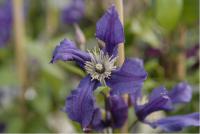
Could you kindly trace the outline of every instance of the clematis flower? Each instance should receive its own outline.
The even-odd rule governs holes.
[[[179,131],[186,127],[193,126],[199,126],[199,118],[200,114],[199,113],[195,113],[184,115],[180,115],[168,117],[154,121],[153,122],[146,119],[147,116],[154,112],[162,110],[167,111],[174,110],[173,105],[179,103],[186,103],[190,101],[191,100],[192,92],[190,85],[184,82],[182,82],[178,84],[169,92],[163,87],[161,87],[154,89],[150,95],[149,94],[148,102],[144,104],[139,104],[139,100],[136,104],[134,100],[133,103],[136,113],[138,120],[149,125],[154,128],[158,127],[162,129],[167,132],[178,131]]]
[[[146,78],[147,74],[144,69],[140,64],[137,59],[126,59],[124,63],[121,67],[116,67],[117,53],[117,48],[120,43],[124,42],[124,33],[123,28],[116,10],[113,5],[103,16],[97,23],[96,28],[96,38],[106,45],[101,49],[96,49],[92,51],[86,52],[80,50],[76,47],[75,43],[69,40],[65,39],[55,48],[52,58],[51,63],[58,61],[56,60],[69,61],[74,61],[84,70],[89,74],[81,81],[79,85],[76,89],[72,91],[71,95],[67,97],[66,106],[65,110],[68,114],[69,118],[80,123],[84,130],[92,128],[96,129],[104,127],[108,125],[107,122],[102,121],[101,114],[96,105],[94,97],[93,92],[98,86],[102,85],[106,85],[110,87],[111,91],[111,96],[112,97],[108,98],[110,105],[110,112],[112,116],[112,119],[116,120],[116,124],[110,124],[114,127],[122,126],[127,117],[127,106],[121,101],[123,100],[113,95],[121,95],[125,93],[133,93],[142,86],[143,82]],[[121,104],[117,107],[112,104],[117,104]],[[124,112],[122,114],[116,113],[120,111]]]
[[[70,4],[68,5],[70,6],[68,6],[61,11],[61,18],[64,23],[73,24],[73,23],[77,23],[82,18],[84,14],[85,8],[84,0],[71,0]]]

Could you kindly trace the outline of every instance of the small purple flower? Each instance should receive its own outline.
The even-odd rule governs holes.
[[[193,57],[198,56],[199,50],[199,44],[198,43],[196,44],[192,47],[187,49],[186,52],[186,57],[189,58]]]
[[[71,0],[71,1],[70,5],[65,8],[61,11],[61,18],[64,23],[66,23],[71,24],[76,23],[83,17],[85,10],[85,5],[84,0]]]
[[[146,119],[147,116],[156,111],[165,110],[163,111],[168,111],[173,110],[173,105],[179,103],[185,103],[190,101],[191,99],[192,93],[190,85],[184,82],[177,84],[169,93],[164,87],[160,87],[153,90],[148,99],[148,102],[144,104],[140,104],[137,102],[133,101],[133,103],[136,113],[138,120],[149,125],[154,128],[158,127],[162,129],[167,132],[178,131],[179,131],[186,127],[193,126],[199,126],[199,118],[200,114],[198,113],[194,113],[185,115],[181,115],[168,117],[161,119],[152,122]]]
[[[71,41],[65,39],[55,48],[51,62],[52,64],[58,60],[67,61],[75,61],[81,68],[85,70],[88,74],[80,83],[76,89],[72,91],[71,95],[67,97],[66,106],[66,111],[70,119],[71,119],[80,123],[85,131],[89,130],[92,128],[98,130],[98,129],[110,126],[115,127],[121,127],[125,121],[127,117],[127,106],[120,96],[114,96],[117,95],[121,95],[125,93],[133,93],[141,87],[143,82],[146,78],[147,74],[138,59],[126,59],[122,67],[116,67],[117,52],[117,48],[120,43],[124,42],[124,35],[123,28],[116,10],[113,5],[97,23],[96,30],[96,38],[102,42],[105,43],[105,47],[101,49],[96,49],[87,53],[80,50],[76,48],[75,44]],[[101,117],[101,113],[98,107],[96,106],[93,94],[93,92],[99,85],[106,85],[110,87],[111,91],[111,96],[107,98],[110,105],[109,109],[111,116],[112,120],[115,120],[115,122],[110,124],[106,121],[110,120],[103,121]],[[123,114],[119,114],[120,111]]]
[[[11,34],[12,24],[12,5],[11,0],[4,0],[0,2],[0,47],[5,45],[10,38]]]

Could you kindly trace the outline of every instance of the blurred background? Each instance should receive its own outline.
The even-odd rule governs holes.
[[[74,87],[76,87],[80,80],[86,74],[81,69],[72,62],[65,63],[61,62],[54,64],[49,64],[54,48],[62,39],[67,38],[76,41],[78,47],[83,50],[96,46],[95,31],[96,22],[104,14],[106,10],[113,2],[112,0],[0,0],[0,132],[27,132],[31,133],[40,132],[81,132],[80,126],[69,120],[66,114],[61,110],[64,106],[66,97]],[[148,93],[157,86],[162,85],[166,86],[170,90],[177,82],[186,81],[193,86],[193,95],[192,102],[178,107],[176,111],[167,113],[167,115],[192,113],[190,112],[199,111],[199,12],[199,0],[124,0],[124,10],[125,20],[124,27],[126,39],[125,44],[125,51],[126,57],[138,57],[143,59],[145,68],[148,73],[148,77],[144,85],[143,92]],[[182,132],[198,132],[198,128],[188,128]],[[132,121],[134,117],[134,112],[130,110],[129,115]],[[145,126],[139,126],[139,131],[143,132]],[[147,127],[146,131],[151,132],[155,132]]]

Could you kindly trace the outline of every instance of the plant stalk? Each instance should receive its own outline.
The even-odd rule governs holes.
[[[26,62],[25,45],[25,29],[23,9],[23,0],[14,0],[12,1],[13,7],[13,11],[14,29],[14,33],[15,51],[16,59],[17,73],[19,80],[20,85],[19,85],[21,90],[20,101],[21,105],[20,109],[22,118],[25,120],[27,118],[25,117],[27,110],[25,104],[25,97],[24,95],[26,91],[27,85],[26,86],[27,81],[27,77]]]
[[[185,46],[186,30],[187,29],[183,26],[181,27],[180,28],[180,33],[179,37],[180,37],[178,45],[179,50],[180,50],[177,57],[177,72],[178,80],[184,80],[185,78],[186,73],[185,64],[185,54],[184,50]]]
[[[123,4],[123,0],[114,0],[117,11],[119,15],[120,20],[122,24],[123,26],[124,24],[124,19]],[[120,43],[118,49],[118,65],[119,67],[123,65],[125,58],[124,43]],[[124,125],[121,129],[122,134],[123,133],[127,133],[128,131],[128,120],[127,120]],[[128,94],[126,94],[123,96],[126,103],[128,104],[129,97]]]

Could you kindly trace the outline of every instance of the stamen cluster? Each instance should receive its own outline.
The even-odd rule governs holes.
[[[108,56],[110,55],[104,53],[102,50],[98,49],[99,50],[95,49],[93,51],[89,51],[90,57],[91,57],[91,61],[87,61],[85,64],[85,69],[87,73],[91,75],[93,81],[95,79],[100,81],[103,84],[105,84],[105,79],[110,77],[113,70],[116,70],[116,65],[115,65],[117,57],[112,56]]]

